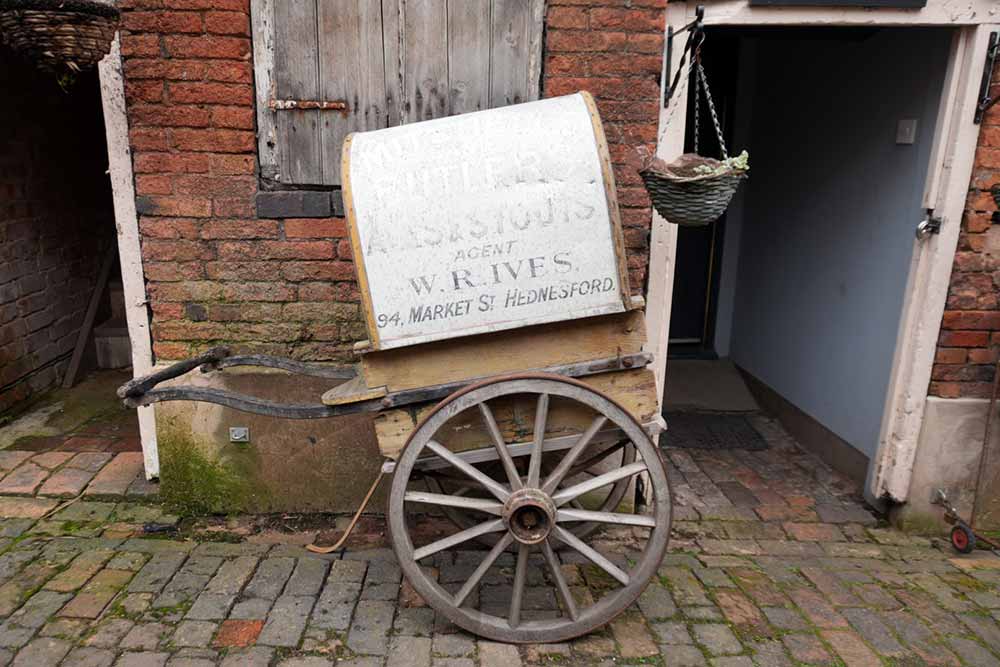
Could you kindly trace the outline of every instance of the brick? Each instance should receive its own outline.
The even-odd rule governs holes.
[[[69,453],[56,451],[54,452],[48,452],[31,457],[33,463],[49,470],[54,470],[68,461],[73,455]]]
[[[212,127],[250,130],[254,130],[255,120],[254,109],[249,106],[244,107],[236,106],[218,106],[211,109],[211,123]]]
[[[212,210],[211,201],[207,199],[200,199],[189,197],[150,196],[137,197],[137,211],[143,215],[154,215],[174,217],[195,217],[199,218],[210,217]],[[150,258],[155,261],[155,255]]]
[[[283,225],[286,238],[343,238],[347,236],[347,223],[343,218],[308,218],[304,219],[285,219]]]
[[[185,620],[178,624],[170,641],[174,646],[183,647],[192,647],[201,648],[206,647],[210,644],[218,626],[216,623],[203,621],[189,621]]]
[[[45,589],[60,592],[71,592],[80,588],[110,560],[113,552],[102,550],[84,552],[73,561],[70,567],[48,581],[45,585]]]
[[[264,220],[255,221],[237,220],[211,220],[200,227],[200,236],[205,239],[275,239],[279,237],[279,226],[277,222]]]
[[[386,655],[387,636],[392,624],[394,607],[391,603],[378,601],[362,601],[357,606],[346,642],[348,647],[354,652],[375,655]],[[480,644],[480,657],[482,660],[482,644]]]
[[[809,664],[824,665],[834,664],[832,658],[823,645],[815,635],[809,634],[786,634],[781,638],[792,657],[797,661]]]
[[[7,450],[2,450],[0,453],[0,470],[12,470],[31,457],[33,453],[29,451]]]
[[[135,156],[135,168],[137,173],[207,173],[209,169],[209,155],[176,154],[162,153],[141,153]]]
[[[152,11],[130,11],[123,14],[122,18],[124,27],[133,32],[186,33],[199,33],[203,32],[202,18],[200,14],[192,12]]]
[[[239,59],[247,58],[250,54],[250,40],[242,37],[225,37],[212,35],[214,36],[166,36],[163,40],[164,48],[171,57],[182,58]]]
[[[691,628],[696,641],[713,655],[732,655],[742,653],[743,648],[740,642],[728,627],[722,624],[693,624]]]
[[[250,26],[249,17],[245,12],[211,11],[204,14],[205,30],[210,33],[224,35],[233,35],[248,36],[250,33]]]
[[[260,192],[256,197],[257,216],[265,218],[325,218],[330,216],[332,212],[331,196],[329,192],[290,191],[288,192]]]
[[[824,630],[820,633],[827,642],[841,658],[847,667],[881,667],[882,662],[868,646],[853,632]]]
[[[252,152],[255,148],[256,139],[254,133],[250,131],[223,129],[204,129],[178,128],[172,131],[172,145],[176,150],[185,151],[220,153],[231,153]]]
[[[738,626],[752,626],[760,629],[766,627],[766,622],[762,613],[746,596],[739,593],[726,590],[716,591],[716,601],[728,622]]]
[[[821,542],[842,541],[846,539],[843,534],[835,525],[822,523],[807,523],[785,522],[783,526],[788,535],[794,539],[802,541],[814,541]]]
[[[84,492],[84,496],[120,496],[124,495],[130,484],[143,471],[143,456],[141,452],[124,452],[116,455],[114,459],[103,468],[92,481]]]
[[[72,468],[65,468],[51,475],[39,489],[38,494],[42,496],[67,497],[74,497],[80,494],[96,473],[90,471]]]
[[[58,500],[31,498],[0,497],[0,516],[7,518],[21,518],[36,519],[40,518],[58,505]]]
[[[262,645],[293,647],[298,645],[305,627],[309,614],[316,599],[312,597],[302,596],[281,596],[275,603],[257,640]]]
[[[602,8],[594,8],[590,13],[590,24],[593,29],[604,29],[623,30],[627,32],[647,32],[658,33],[663,30],[664,19],[662,12],[653,10]]]
[[[811,590],[805,589],[794,589],[787,592],[789,595],[810,622],[815,625],[822,628],[848,628],[848,623],[830,604],[823,596]]]
[[[186,557],[185,553],[156,553],[142,568],[131,582],[128,588],[129,592],[142,593],[159,593],[182,565]]]
[[[218,633],[213,641],[213,645],[220,648],[245,647],[254,645],[264,625],[264,620],[226,620],[220,625]]]
[[[128,582],[134,573],[128,571],[102,570],[89,581],[77,595],[59,613],[63,616],[89,618],[98,618],[108,604]]]
[[[26,462],[5,476],[0,482],[0,494],[13,495],[32,495],[41,484],[49,475],[48,470],[33,463]],[[6,514],[3,516],[12,516]]]
[[[573,7],[560,7],[556,6],[550,8],[546,16],[546,27],[550,30],[558,28],[581,29],[585,29],[589,27],[589,22],[587,10],[583,8]]]
[[[35,639],[18,652],[12,663],[12,667],[35,667],[41,665],[56,665],[65,657],[72,647],[70,642],[60,639],[46,637]]]

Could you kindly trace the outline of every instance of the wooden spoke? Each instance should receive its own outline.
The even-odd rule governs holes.
[[[512,458],[491,410],[485,402],[479,403],[480,412],[489,433],[495,449],[506,473],[511,489],[515,491],[523,487],[520,476],[515,466]]]
[[[480,535],[492,532],[497,532],[505,529],[504,522],[500,519],[495,519],[464,530],[420,548],[413,550],[413,559],[418,561],[424,558],[472,539]]]
[[[638,514],[617,513],[574,509],[559,509],[557,513],[557,521],[561,522],[584,521],[592,521],[603,523],[621,525],[629,525],[647,527],[655,527],[655,520],[649,516]]]
[[[627,466],[613,470],[560,491],[552,496],[552,500],[557,506],[562,505],[582,495],[622,479],[627,478],[646,470],[647,466],[644,462],[638,461]]]
[[[521,544],[519,548],[512,590],[508,623],[511,628],[516,628],[520,623],[520,618],[523,601],[523,595],[527,572],[530,549],[529,545]]]
[[[485,512],[491,514],[498,515],[502,513],[503,505],[492,500],[466,497],[458,494],[452,495],[413,491],[407,491],[405,495],[405,501],[424,503],[432,505],[454,507]]]
[[[427,448],[473,479],[481,484],[500,500],[505,502],[511,493],[499,483],[492,479],[487,475],[463,460],[441,444],[433,440],[429,440],[426,444]]]
[[[483,560],[458,592],[454,595],[453,603],[456,607],[460,607],[485,574],[497,559],[509,546],[513,542],[513,538],[508,532],[498,540],[489,553]]]
[[[548,540],[541,544],[544,557],[552,573],[556,586],[557,590],[570,618],[575,621],[578,617],[578,611],[570,590],[561,569],[560,564]]]
[[[534,488],[539,486],[542,460],[544,437],[546,428],[549,404],[549,394],[543,393],[538,396],[536,408],[533,437],[533,446],[529,463],[527,486]]]
[[[629,575],[618,567],[604,556],[568,531],[556,525],[553,531],[558,538],[624,585],[628,585],[630,581]]]
[[[542,487],[543,491],[550,494],[554,491],[597,432],[607,420],[606,416],[598,415],[577,442],[565,455],[546,480]]]

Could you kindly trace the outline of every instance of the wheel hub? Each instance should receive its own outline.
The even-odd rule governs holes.
[[[512,537],[519,543],[529,545],[537,544],[545,540],[555,524],[556,506],[548,495],[539,489],[533,488],[523,488],[511,494],[504,506],[502,517]]]

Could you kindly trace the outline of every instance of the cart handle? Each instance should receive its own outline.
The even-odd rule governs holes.
[[[118,388],[117,395],[122,399],[139,397],[151,390],[158,384],[167,380],[179,377],[205,364],[213,365],[218,363],[230,355],[229,348],[222,346],[212,348],[198,356],[178,362],[166,368],[141,377],[132,379]]]
[[[183,375],[199,367],[203,373],[239,366],[251,366],[275,368],[304,375],[332,379],[350,379],[356,376],[358,370],[353,366],[332,366],[306,363],[286,358],[267,355],[231,355],[229,348],[221,346],[210,349],[201,355],[178,362],[162,370],[128,381],[116,391],[121,399],[139,398],[152,390],[160,383]]]

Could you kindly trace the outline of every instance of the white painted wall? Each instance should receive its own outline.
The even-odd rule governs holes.
[[[730,357],[867,456],[875,454],[913,246],[914,227],[923,217],[921,202],[950,38],[946,29],[886,29],[862,40],[760,40],[751,134],[751,177],[746,187]],[[902,118],[919,118],[916,144],[895,144],[896,122]]]

